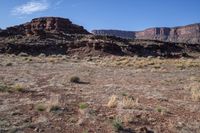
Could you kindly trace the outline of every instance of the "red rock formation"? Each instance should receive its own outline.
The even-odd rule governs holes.
[[[130,34],[132,34],[132,39],[144,39],[165,41],[174,42],[180,42],[187,43],[200,44],[200,22],[199,24],[195,24],[179,27],[169,28],[165,27],[161,28],[150,28],[143,31],[137,31],[137,32],[112,30],[93,30],[93,32],[92,33],[96,35],[104,35],[115,36],[125,38],[130,38]],[[127,33],[131,33],[129,34],[127,36]]]
[[[40,18],[36,18],[32,20],[32,21],[18,26],[10,27],[5,30],[2,31],[0,35],[8,36],[11,35],[24,35],[28,36],[33,35],[42,35],[46,33],[59,33],[76,34],[89,34],[89,32],[85,30],[82,26],[80,26],[73,24],[72,23],[69,19],[67,19],[56,17],[44,17]]]

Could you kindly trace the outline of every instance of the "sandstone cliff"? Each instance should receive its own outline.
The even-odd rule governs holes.
[[[0,32],[0,36],[4,36],[21,35],[29,36],[34,35],[43,35],[46,33],[58,33],[75,34],[89,34],[89,32],[82,27],[74,24],[68,19],[56,17],[42,17],[40,18],[36,18],[34,19],[30,22],[16,26],[12,27],[8,27],[7,29],[3,30]]]
[[[156,40],[172,42],[190,43],[195,44],[200,44],[200,22],[199,24],[195,24],[179,27],[167,28],[169,27],[154,28],[150,28],[143,31],[137,31],[133,32],[129,31],[108,30],[93,30],[92,33],[96,35],[104,35],[115,36],[125,38],[130,38],[132,36],[131,38],[133,39],[139,39]],[[131,33],[129,34],[127,36],[127,33]]]

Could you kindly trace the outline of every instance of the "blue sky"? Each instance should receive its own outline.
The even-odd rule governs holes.
[[[44,16],[55,16],[67,18],[71,19],[75,23],[84,26],[87,30],[91,31],[93,29],[116,29],[136,31],[151,27],[163,27],[170,26],[170,27],[195,23],[200,23],[200,0],[0,0],[0,28],[4,28],[15,25],[23,23],[31,20],[32,18]]]

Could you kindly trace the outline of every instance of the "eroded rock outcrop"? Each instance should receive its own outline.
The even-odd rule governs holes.
[[[2,30],[0,33],[0,36],[4,36],[21,35],[29,36],[34,35],[43,35],[47,33],[58,33],[75,34],[89,34],[89,32],[82,27],[74,24],[68,19],[56,17],[42,17],[40,18],[36,18],[34,19],[30,22],[16,26],[12,27],[8,27],[6,30]]]
[[[195,24],[179,27],[167,28],[169,27],[155,28],[150,28],[143,31],[127,31],[109,30],[93,30],[92,33],[96,35],[104,35],[115,36],[125,38],[130,38],[130,37],[132,33],[132,39],[139,39],[152,40],[156,40],[172,42],[186,43],[199,44],[200,44],[200,22],[199,24]],[[127,36],[127,33],[131,33],[129,34]]]

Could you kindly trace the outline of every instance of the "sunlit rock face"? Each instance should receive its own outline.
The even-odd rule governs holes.
[[[34,35],[42,35],[46,33],[59,33],[76,34],[89,34],[89,32],[82,27],[74,24],[68,19],[56,17],[42,17],[40,18],[36,18],[31,21],[32,22],[28,22],[24,24],[22,24],[17,26],[9,27],[5,30],[1,31],[0,37],[1,36],[19,35],[25,35],[29,36]]]
[[[139,39],[156,40],[174,42],[191,43],[195,43],[200,44],[200,24],[193,24],[191,25],[183,26],[179,27],[167,28],[169,27],[154,28],[150,28],[143,31],[128,31],[110,30],[93,30],[92,33],[96,35],[104,35],[115,36],[123,38]]]

